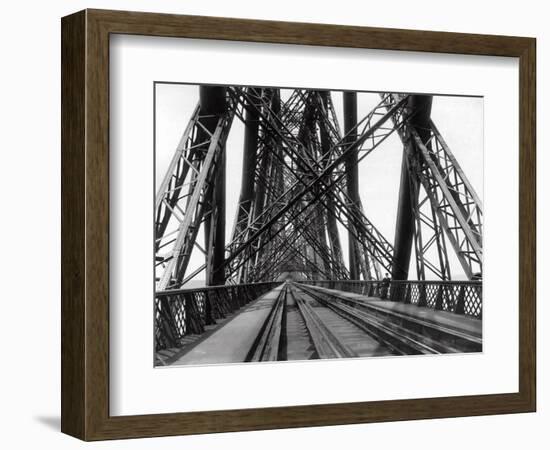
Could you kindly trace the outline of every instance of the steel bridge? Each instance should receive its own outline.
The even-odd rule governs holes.
[[[432,96],[381,93],[377,104],[368,113],[359,115],[357,92],[343,92],[343,125],[339,121],[331,91],[224,86],[199,86],[199,101],[184,131],[156,193],[155,240],[155,340],[157,364],[189,364],[481,351],[482,283],[482,203],[431,117]],[[402,161],[397,212],[394,237],[385,236],[368,217],[359,192],[359,164],[394,133],[402,142]],[[239,201],[230,236],[226,235],[226,172],[227,142],[235,121],[244,123],[242,174]],[[451,257],[462,272],[462,281],[453,280]],[[205,287],[188,288],[190,279],[205,279]],[[197,268],[190,263],[197,253],[205,257]],[[341,240],[348,242],[345,252]],[[348,238],[341,239],[343,229]]]

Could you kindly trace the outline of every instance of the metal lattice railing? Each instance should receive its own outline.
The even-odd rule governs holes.
[[[156,351],[168,348],[180,347],[185,336],[192,334],[200,334],[204,332],[206,325],[213,324],[218,320],[238,309],[272,289],[280,283],[276,282],[265,282],[248,284],[214,286],[195,289],[170,290],[157,292],[155,296],[155,347]]]
[[[482,319],[482,281],[391,281],[387,282],[381,281],[346,280],[318,280],[303,282],[309,284],[347,292],[351,292],[372,297],[377,297],[393,301],[411,304],[473,317]]]

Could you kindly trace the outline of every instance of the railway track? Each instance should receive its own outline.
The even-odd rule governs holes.
[[[392,348],[379,340],[340,311],[335,310],[327,305],[325,301],[291,283],[287,283],[280,293],[248,354],[246,361],[275,361],[344,358],[389,355],[396,353]]]
[[[442,325],[406,315],[355,299],[342,297],[319,290],[310,286],[300,285],[299,289],[307,293],[323,305],[332,310],[356,325],[388,347],[392,349],[393,353],[402,355],[477,352],[482,351],[482,341],[481,337],[465,333]]]
[[[467,352],[482,351],[481,338],[448,328],[444,326],[402,314],[354,299],[341,297],[310,286],[287,283],[281,291],[271,311],[245,361],[271,361],[346,358],[391,355],[410,355]]]

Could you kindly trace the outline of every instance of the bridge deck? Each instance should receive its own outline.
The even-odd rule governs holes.
[[[360,302],[364,302],[382,309],[406,315],[420,320],[429,322],[473,335],[478,337],[482,337],[482,321],[474,318],[445,311],[439,311],[425,307],[419,307],[413,304],[406,304],[387,300],[383,300],[377,297],[369,297],[364,295],[326,288],[318,286],[309,286],[319,291],[335,295],[342,298],[346,298]]]
[[[192,349],[174,361],[171,365],[186,365],[191,364],[195,365],[243,362],[252,346],[278,297],[284,285],[280,285],[249,304],[237,315],[225,323],[218,329],[203,340],[198,342]]]
[[[181,349],[168,365],[196,365],[238,363],[248,361],[298,360],[411,354],[431,354],[481,351],[482,326],[480,320],[409,304],[404,304],[358,294],[297,283],[283,283],[244,307],[234,316],[223,321],[215,328],[201,336],[193,344]]]

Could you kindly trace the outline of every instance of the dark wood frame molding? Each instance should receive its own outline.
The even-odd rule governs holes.
[[[98,10],[86,10],[62,18],[62,388],[62,431],[85,440],[93,440],[253,430],[509,413],[535,411],[536,405],[536,152],[536,81],[536,39],[530,38],[343,26]],[[519,208],[519,393],[282,407],[256,409],[109,417],[109,63],[109,35],[113,33],[325,46],[517,57],[520,71]]]

